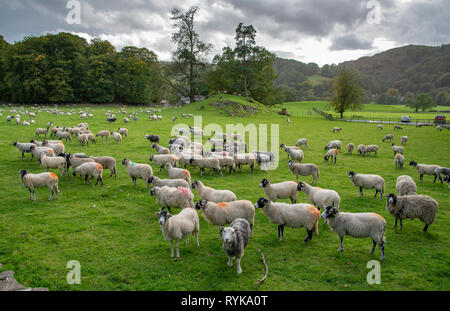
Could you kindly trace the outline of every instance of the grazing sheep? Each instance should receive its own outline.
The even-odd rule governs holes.
[[[284,150],[287,154],[288,155],[288,159],[293,159],[291,160],[300,162],[303,160],[304,156],[304,154],[302,150],[301,149],[297,149],[289,148],[285,147]]]
[[[68,131],[71,135],[76,134],[78,135],[79,134],[82,132],[82,128],[78,127],[70,127],[72,128],[68,128]]]
[[[404,163],[405,159],[405,158],[402,154],[398,153],[400,154],[396,154],[394,157],[395,168],[399,168],[399,169],[403,168]]]
[[[221,168],[222,171],[223,169],[224,168],[229,168],[229,174],[231,174],[231,170],[236,171],[236,167],[234,159],[232,156],[226,155],[229,153],[225,152],[220,152],[224,154],[222,155],[217,155],[213,154],[210,156],[217,158],[219,161],[219,165]]]
[[[388,141],[392,142],[394,137],[394,135],[392,134],[388,134],[382,139],[383,143],[384,141]]]
[[[450,188],[450,175],[446,175],[448,176],[444,176],[443,181],[446,182],[447,182],[449,190]]]
[[[332,162],[334,157],[334,160],[335,164],[337,160],[338,150],[339,149],[329,149],[326,153],[324,157],[324,160],[328,162],[328,160],[331,156]]]
[[[340,197],[338,193],[334,190],[324,189],[317,187],[311,187],[308,183],[301,181],[297,186],[297,191],[304,191],[308,197],[311,203],[319,209],[321,208],[325,209],[325,207],[330,206],[339,209],[340,203]]]
[[[334,127],[332,130],[333,133],[338,132],[339,132],[343,129],[339,127]]]
[[[424,181],[423,180],[423,175],[434,175],[435,178],[434,178],[433,182],[434,184],[437,178],[436,172],[436,168],[441,167],[437,165],[418,164],[416,161],[410,161],[409,164],[410,165],[414,167],[416,169],[420,176],[420,182]]]
[[[17,141],[15,142],[14,142],[13,146],[17,148],[22,154],[22,161],[24,158],[24,154],[27,153],[31,153],[33,149],[32,145],[33,146],[37,146],[35,144],[31,143],[21,143]]]
[[[313,205],[302,203],[298,204],[276,203],[270,200],[263,198],[259,198],[254,208],[262,208],[263,212],[271,222],[278,225],[278,236],[282,241],[284,238],[284,226],[295,228],[305,227],[307,231],[307,236],[304,241],[305,243],[312,239],[313,233],[314,231],[318,236],[318,221],[320,217],[320,213]]]
[[[156,143],[151,146],[151,147],[156,150],[158,154],[170,154],[170,150],[169,149],[159,145]]]
[[[189,185],[186,180],[182,179],[161,179],[156,176],[151,176],[148,180],[147,182],[153,186],[161,187],[166,186],[175,188],[180,187],[188,188],[190,186]]]
[[[169,212],[171,208],[182,208],[180,209],[189,208],[194,208],[194,195],[190,190],[188,186],[187,188],[181,187],[177,187],[177,188],[165,186],[160,187],[156,186],[152,186],[154,187],[150,191],[150,196],[156,196],[156,203],[161,203],[162,206],[168,208]]]
[[[348,153],[352,154],[352,153],[354,149],[354,145],[353,143],[349,143],[348,145],[347,143],[347,147]]]
[[[325,150],[327,150],[335,148],[339,150],[341,149],[341,144],[343,143],[339,140],[334,140],[330,141],[325,147]]]
[[[330,229],[338,235],[340,241],[340,245],[338,251],[343,251],[343,238],[347,235],[357,238],[371,237],[373,243],[370,254],[373,254],[376,246],[378,244],[381,254],[380,260],[384,260],[385,257],[384,252],[384,245],[386,242],[385,236],[386,222],[379,214],[373,213],[347,213],[341,212],[336,208],[328,206],[322,214],[321,217],[327,220]]]
[[[392,147],[394,154],[394,156],[398,153],[403,155],[404,149],[402,146],[397,146],[393,143],[392,142]]]
[[[296,174],[296,182],[298,182],[298,176],[307,176],[311,175],[313,179],[313,183],[317,184],[317,181],[320,177],[320,171],[318,166],[312,163],[306,163],[302,164],[298,163],[295,163],[291,161],[288,161],[288,165],[291,171],[295,176]]]
[[[256,160],[255,160],[261,170],[265,170],[267,174],[267,172],[271,164],[272,163],[269,155],[260,153],[257,153],[256,156]]]
[[[173,166],[176,166],[178,159],[179,158],[175,155],[171,154],[161,154],[157,155],[151,155],[149,159],[149,161],[154,161],[160,168],[160,173],[161,171],[162,170],[166,171],[165,170],[164,166],[169,163]]]
[[[87,145],[88,143],[88,138],[87,134],[82,134],[78,133],[78,135],[77,133],[78,139],[81,145]]]
[[[98,163],[102,165],[103,169],[109,169],[111,173],[110,178],[114,173],[115,178],[117,179],[116,161],[113,157],[107,156],[99,156],[101,157],[90,156],[89,158],[93,159],[96,163]]]
[[[380,193],[380,200],[382,200],[382,195],[384,191],[384,186],[385,182],[383,178],[382,177],[378,175],[368,174],[357,174],[357,173],[353,171],[349,171],[348,174],[351,181],[353,185],[359,187],[359,197],[363,197],[363,193],[362,189],[364,188],[368,189],[375,188],[376,192],[374,196],[375,198],[377,195],[379,191]]]
[[[65,141],[66,143],[68,139],[71,143],[71,134],[68,132],[61,131],[57,131],[56,134],[57,137],[61,139],[65,138]]]
[[[47,157],[45,153],[44,152],[41,156],[40,161],[41,166],[48,172],[50,168],[55,169],[59,169],[60,171],[60,176],[62,176],[64,172],[66,172],[67,170],[67,174],[68,176],[67,164],[66,159],[63,157],[58,156],[56,157]]]
[[[118,132],[123,135],[123,136],[128,137],[128,129],[126,128],[118,128]]]
[[[35,188],[44,187],[48,187],[51,193],[49,200],[52,200],[53,194],[55,194],[55,200],[59,191],[58,184],[58,176],[51,172],[46,172],[38,174],[34,174],[30,173],[26,170],[20,170],[19,172],[22,182],[25,187],[29,189],[30,195],[30,200],[36,200],[35,192]]]
[[[244,250],[248,243],[249,238],[251,234],[251,229],[248,221],[242,218],[238,218],[233,221],[229,227],[225,228],[222,225],[220,228],[220,236],[223,241],[222,247],[227,255],[228,257],[228,266],[232,267],[233,263],[233,259],[235,259],[237,268],[237,274],[241,274],[242,270],[240,262],[244,254]]]
[[[408,136],[401,136],[400,142],[402,143],[400,144],[406,144],[408,139]]]
[[[65,156],[67,163],[67,170],[69,170],[69,167],[72,166],[73,168],[74,169],[80,165],[87,162],[95,162],[94,159],[88,158],[80,158],[78,157],[74,154],[66,153]],[[75,176],[76,176],[76,174],[72,175]]]
[[[36,137],[38,137],[43,134],[43,136],[44,134],[46,139],[46,136],[49,130],[49,127],[45,128],[47,129],[41,128],[37,128],[35,132]]]
[[[110,123],[115,122],[117,120],[116,117],[112,116],[114,117],[109,117],[105,120],[108,121]]]
[[[203,136],[203,132],[201,128],[197,127],[193,127],[189,126],[190,132],[191,132],[193,136]]]
[[[439,167],[435,169],[435,176],[437,176],[441,182],[441,185],[443,182],[443,178],[442,180],[441,173],[445,178],[445,176],[450,175],[450,169],[445,167]]]
[[[138,178],[143,179],[146,183],[146,188],[150,188],[148,186],[148,180],[153,174],[152,168],[150,165],[146,164],[135,163],[130,160],[125,158],[126,159],[123,159],[121,163],[126,167],[128,175],[132,178],[133,182],[133,185],[136,185],[136,181]]]
[[[308,142],[307,138],[300,138],[302,139],[298,139],[296,143],[296,146],[299,147],[304,145],[307,149],[308,143]]]
[[[96,135],[96,137],[101,136],[103,142],[103,138],[105,138],[106,143],[107,142],[109,137],[110,137],[110,131],[108,130],[103,130],[99,131]]]
[[[158,216],[160,226],[163,236],[165,240],[170,241],[171,247],[171,257],[174,258],[173,239],[176,243],[176,257],[179,258],[180,257],[179,248],[179,242],[182,238],[186,237],[186,244],[190,243],[189,242],[189,235],[192,234],[196,240],[197,246],[199,246],[198,236],[199,228],[199,219],[197,214],[195,210],[190,208],[184,209],[178,214],[174,216],[169,212],[163,211],[163,209],[159,212],[154,213]]]
[[[189,183],[187,184],[191,184],[191,178],[190,173],[188,170],[180,168],[174,168],[171,164],[167,164],[166,167],[167,170],[171,179],[183,179]]]
[[[365,150],[365,154],[369,154],[369,153],[373,152],[376,157],[379,147],[376,145],[369,145],[367,146],[366,146]]]
[[[397,125],[395,125],[394,128],[394,130],[403,130],[403,128]]]
[[[125,117],[123,119],[124,123],[127,123],[131,120],[129,118]]]
[[[65,149],[65,148],[64,144],[60,141],[55,142],[43,140],[41,144],[42,144],[43,147],[47,147],[51,148],[57,153],[64,153]]]
[[[90,140],[92,143],[92,144],[96,143],[96,139],[94,134],[92,133],[84,133],[87,137],[89,142]]]
[[[429,225],[431,225],[434,221],[439,208],[438,206],[438,202],[432,198],[426,195],[411,195],[397,196],[391,193],[387,195],[386,210],[395,218],[394,229],[397,225],[397,221],[400,220],[400,231],[402,228],[402,219],[410,219],[419,218],[425,225],[422,232],[426,232]]]
[[[437,125],[436,128],[437,131],[442,131],[442,127],[439,125]]]
[[[250,225],[251,231],[253,231],[254,218],[255,214],[255,210],[253,204],[248,200],[238,200],[230,202],[224,202],[216,203],[204,200],[200,200],[195,204],[195,208],[201,210],[203,216],[207,222],[213,225],[225,225],[230,223],[237,218],[243,218],[247,220]]]
[[[260,187],[263,188],[265,194],[271,201],[275,202],[279,199],[285,199],[289,198],[291,201],[291,203],[296,203],[298,197],[297,184],[292,181],[287,181],[279,183],[272,184],[269,179],[262,179],[260,183]]]
[[[205,171],[205,168],[208,168],[212,170],[211,172],[211,176],[214,171],[219,171],[222,176],[223,174],[218,159],[214,157],[208,158],[198,158],[194,157],[189,160],[189,164],[194,164],[194,165],[199,167],[200,171],[200,176],[202,176],[204,171]]]
[[[201,181],[197,180],[191,184],[191,188],[193,189],[197,189],[200,199],[217,203],[224,202],[228,202],[235,201],[237,198],[235,194],[232,191],[228,190],[217,190],[211,187],[208,187],[204,185]]]
[[[379,129],[383,129],[383,128],[382,124],[378,124],[377,128]]]
[[[40,160],[41,156],[44,152],[47,156],[52,157],[55,155],[53,149],[49,147],[37,147],[36,145],[32,145],[31,148],[32,160],[34,155],[40,162]]]
[[[117,143],[122,142],[122,135],[119,133],[112,131],[111,134],[116,142]]]
[[[102,165],[96,162],[86,162],[74,168],[73,174],[78,174],[83,176],[84,174],[85,178],[85,183],[86,185],[89,176],[90,176],[92,181],[95,177],[97,181],[96,180],[95,186],[100,182],[102,187],[103,185],[102,176],[103,172],[103,168]]]
[[[399,196],[417,194],[417,186],[413,179],[410,176],[406,175],[402,175],[397,178],[396,185],[396,190]]]
[[[366,153],[366,146],[364,144],[360,144],[359,146],[358,144],[357,151],[360,155],[361,156],[365,155]]]

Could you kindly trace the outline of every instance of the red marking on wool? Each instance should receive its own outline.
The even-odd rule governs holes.
[[[338,149],[334,149],[335,151],[336,156],[338,153]]]
[[[226,207],[227,205],[227,203],[225,202],[221,202],[217,204],[219,207]]]
[[[184,173],[186,177],[190,177],[190,175],[189,171],[186,170],[182,172]]]
[[[178,187],[177,190],[186,194],[189,194],[189,190],[186,188],[182,187]]]
[[[103,170],[103,168],[101,164],[97,163],[96,166],[98,170]]]
[[[58,176],[55,174],[51,172],[49,172],[49,174],[53,179],[58,180]]]

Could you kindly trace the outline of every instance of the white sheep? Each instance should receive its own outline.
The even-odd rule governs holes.
[[[392,134],[388,134],[382,139],[383,143],[385,141],[390,141],[392,142],[394,138],[394,135]]]
[[[317,182],[320,177],[320,171],[318,166],[312,163],[305,163],[301,164],[299,163],[295,163],[290,160],[289,162],[288,160],[288,165],[291,171],[296,177],[296,182],[298,182],[298,176],[307,176],[311,175],[313,179],[313,183],[317,184]]]
[[[302,203],[298,204],[276,203],[270,200],[263,198],[259,198],[255,205],[255,208],[262,208],[263,212],[271,222],[278,225],[278,236],[282,241],[284,238],[284,226],[295,228],[305,227],[307,231],[307,236],[303,242],[307,242],[312,239],[313,233],[314,231],[318,236],[318,221],[320,217],[320,213],[317,208],[309,204]]]
[[[158,154],[170,154],[170,150],[169,149],[159,145],[156,143],[152,145],[152,148],[156,150]]]
[[[167,170],[171,179],[183,179],[187,181],[189,185],[190,183],[191,185],[191,176],[189,171],[185,169],[179,168],[174,168],[171,164],[167,164],[166,167]]]
[[[263,188],[265,194],[271,201],[275,202],[279,199],[285,199],[289,198],[291,201],[291,203],[296,203],[298,197],[297,184],[292,181],[287,181],[279,183],[272,184],[269,179],[262,179],[260,183],[260,187]]]
[[[113,157],[107,156],[101,156],[97,157],[93,156],[88,157],[92,159],[96,162],[102,165],[103,169],[109,169],[111,173],[110,178],[114,173],[114,175],[117,180],[117,172],[116,165],[116,161]]]
[[[148,185],[148,180],[153,174],[152,168],[150,165],[146,164],[135,163],[130,160],[126,158],[122,160],[122,164],[126,167],[128,175],[132,178],[133,182],[133,185],[136,185],[136,181],[138,178],[143,179],[146,183],[146,187],[149,188]]]
[[[357,151],[360,155],[361,156],[365,155],[366,153],[366,146],[364,144],[360,144],[359,146],[358,144]]]
[[[362,189],[364,188],[368,189],[375,188],[376,192],[374,196],[375,198],[377,195],[379,191],[380,194],[380,200],[382,200],[382,195],[384,192],[384,188],[385,182],[383,178],[381,176],[372,174],[357,174],[357,173],[353,171],[349,171],[348,174],[351,181],[353,185],[359,187],[359,197],[363,197],[363,193]]]
[[[404,153],[404,148],[401,146],[397,146],[393,143],[392,142],[392,147],[394,154],[394,156],[398,153],[403,155]]]
[[[40,161],[41,166],[48,171],[49,171],[50,168],[55,169],[59,169],[60,171],[60,176],[62,176],[67,170],[67,175],[69,175],[67,168],[67,163],[65,158],[60,156],[54,157],[47,157],[45,153],[44,152],[41,156]]]
[[[58,184],[58,176],[51,172],[46,172],[38,174],[32,174],[25,170],[20,170],[19,172],[22,182],[25,187],[29,189],[30,195],[30,200],[36,200],[35,192],[35,188],[44,187],[48,187],[51,193],[49,200],[52,200],[53,194],[55,194],[55,199],[56,199],[59,191]]]
[[[402,168],[404,164],[405,160],[405,158],[402,154],[398,153],[399,154],[396,154],[394,158],[395,168]]]
[[[75,174],[84,175],[85,177],[85,184],[87,183],[89,175],[91,178],[91,180],[95,178],[97,180],[95,184],[95,186],[100,182],[102,187],[103,185],[102,176],[103,172],[103,168],[102,165],[96,162],[86,162],[76,167],[73,172]]]
[[[186,180],[182,179],[161,179],[157,176],[153,176],[148,179],[148,183],[154,186],[161,187],[165,186],[177,188],[178,187],[182,187],[186,188],[190,187]]]
[[[102,130],[98,132],[97,131],[96,137],[101,136],[102,138],[102,142],[103,140],[104,136],[105,138],[105,140],[108,141],[108,139],[110,136],[110,131],[108,130]]]
[[[291,160],[296,161],[300,162],[303,160],[304,156],[304,154],[302,150],[300,149],[296,149],[285,147],[284,150],[287,154],[288,155],[288,159],[293,159]]]
[[[158,155],[151,155],[149,159],[149,161],[154,161],[160,168],[160,173],[162,169],[163,170],[165,171],[165,165],[170,163],[172,166],[176,166],[178,159],[178,158],[176,155],[172,154],[160,154]]]
[[[216,203],[223,202],[228,202],[235,201],[237,198],[235,194],[232,191],[228,190],[217,190],[211,187],[205,186],[201,181],[197,180],[192,183],[191,188],[193,189],[197,189],[200,199],[203,200],[211,201]]]
[[[348,153],[352,154],[352,153],[354,149],[354,145],[353,143],[349,143],[348,145],[347,143],[347,149]]]
[[[439,167],[435,169],[435,174],[439,179],[441,181],[441,185],[443,182],[443,180],[441,176],[442,174],[444,177],[450,175],[450,168],[443,167]]]
[[[300,138],[302,139],[298,139],[295,145],[298,147],[300,147],[304,145],[307,149],[308,145],[308,141],[307,138]]]
[[[367,146],[366,146],[365,150],[365,154],[369,154],[369,153],[373,152],[376,157],[379,147],[376,145],[369,145]]]
[[[417,194],[417,186],[413,179],[410,176],[406,175],[402,175],[397,178],[396,185],[396,190],[398,194],[398,195],[402,196],[404,195]]]
[[[112,131],[111,134],[112,135],[114,139],[117,143],[122,142],[122,135],[120,133]]]
[[[380,260],[384,260],[385,257],[384,252],[384,245],[386,242],[385,234],[386,222],[379,214],[373,213],[347,213],[341,212],[336,208],[328,206],[322,214],[321,217],[327,220],[330,229],[338,235],[340,241],[340,245],[338,251],[343,251],[343,238],[347,235],[357,238],[363,238],[370,237],[373,243],[370,253],[372,255],[377,244],[378,244],[381,254]]]
[[[47,156],[51,157],[55,156],[54,150],[52,148],[48,147],[37,147],[36,145],[32,145],[31,148],[32,158],[35,157],[40,161],[41,156],[44,152]]]
[[[191,192],[189,188],[179,187],[175,188],[166,186],[159,187],[154,185],[150,191],[150,195],[157,197],[156,203],[160,203],[164,207],[169,208],[169,212],[171,208],[194,208],[194,196],[192,192]]]
[[[22,156],[22,161],[24,158],[24,154],[27,153],[31,153],[34,147],[31,147],[36,145],[32,143],[21,143],[17,141],[12,145],[15,147],[21,152]]]
[[[193,164],[199,167],[200,171],[200,176],[202,176],[204,171],[205,171],[205,167],[206,168],[212,169],[210,174],[211,176],[213,172],[218,171],[219,171],[221,175],[223,175],[219,162],[219,161],[216,157],[206,158],[199,158],[195,157],[189,160],[189,164]]]
[[[408,136],[401,136],[400,142],[402,143],[400,144],[406,144],[408,139]]]
[[[424,181],[423,180],[423,175],[434,175],[434,179],[433,182],[434,184],[437,178],[436,172],[436,168],[438,168],[441,166],[436,165],[420,164],[415,161],[410,161],[409,164],[410,165],[414,167],[416,169],[420,176],[420,182]]]
[[[248,243],[249,238],[251,234],[251,229],[249,223],[246,219],[240,218],[236,218],[230,225],[230,227],[224,228],[222,225],[220,228],[220,237],[223,241],[222,247],[226,253],[228,257],[228,266],[232,266],[233,263],[232,260],[235,259],[237,268],[237,274],[241,274],[242,270],[240,262],[244,254],[244,250]]]
[[[312,187],[307,182],[301,181],[297,186],[297,190],[305,192],[309,199],[311,204],[315,205],[319,209],[329,206],[339,209],[340,203],[340,196],[336,191],[327,189],[323,189],[319,187]]]
[[[339,150],[341,149],[341,144],[343,143],[339,140],[333,140],[329,142],[328,143],[325,147],[325,151],[326,150],[330,149],[335,148]]]
[[[123,136],[128,137],[128,129],[126,128],[118,128],[118,132],[123,135]]]
[[[328,159],[331,158],[331,162],[332,162],[334,158],[334,161],[336,164],[338,152],[338,149],[329,149],[326,153],[324,157],[324,160],[328,162]]]

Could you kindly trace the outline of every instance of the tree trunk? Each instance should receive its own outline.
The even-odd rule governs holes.
[[[343,117],[343,112],[341,110],[340,115],[341,120]]]
[[[246,74],[244,72],[244,93],[247,100],[248,102],[249,100],[247,86]]]

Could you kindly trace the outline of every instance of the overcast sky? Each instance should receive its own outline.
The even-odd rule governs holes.
[[[21,40],[28,35],[39,35],[63,31],[75,33],[87,39],[98,37],[108,40],[119,50],[126,45],[145,47],[156,52],[160,60],[170,60],[171,52],[175,47],[169,38],[174,30],[170,20],[170,8],[177,7],[184,10],[195,4],[201,8],[196,16],[196,27],[201,39],[214,45],[210,58],[219,52],[227,45],[234,47],[235,28],[240,22],[253,25],[257,31],[256,42],[279,56],[307,62],[315,62],[320,65],[343,62],[389,49],[410,44],[439,45],[450,42],[450,0],[196,0],[78,0],[81,7],[81,24],[70,24],[65,20],[70,10],[67,6],[69,0],[0,0],[0,33],[10,43]]]

